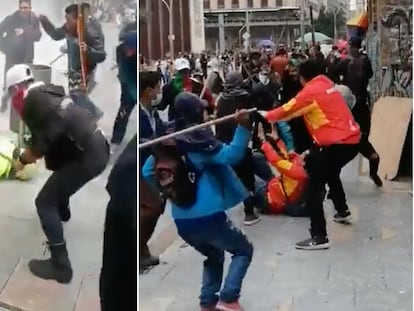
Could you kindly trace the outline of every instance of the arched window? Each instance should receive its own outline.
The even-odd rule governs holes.
[[[268,0],[261,0],[261,7],[263,8],[267,8],[268,6]]]
[[[225,3],[224,2],[226,1],[222,0],[218,0],[217,4],[218,2],[218,8],[225,8]]]
[[[239,8],[239,0],[232,0],[232,8]]]

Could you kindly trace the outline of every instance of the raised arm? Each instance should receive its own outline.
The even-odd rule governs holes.
[[[65,25],[62,26],[58,28],[56,28],[53,24],[46,16],[40,14],[39,19],[39,20],[42,25],[42,26],[45,31],[53,40],[58,41],[65,39],[66,35],[66,29]]]

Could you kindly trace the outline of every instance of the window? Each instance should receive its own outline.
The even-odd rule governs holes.
[[[276,0],[276,6],[278,7],[282,7],[283,5],[283,0]]]
[[[204,9],[210,9],[210,0],[204,0],[203,3],[204,1],[203,6],[204,4]]]
[[[253,0],[247,0],[247,7],[252,8],[253,6]]]
[[[239,8],[239,0],[232,0],[232,8]]]
[[[268,0],[261,0],[261,7],[263,8],[267,8],[268,6]]]
[[[226,1],[222,0],[218,0],[218,8],[224,8],[225,7],[225,3],[224,2]]]

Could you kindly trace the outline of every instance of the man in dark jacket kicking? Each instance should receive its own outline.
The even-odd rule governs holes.
[[[43,279],[53,279],[61,283],[70,283],[73,274],[64,237],[62,222],[67,222],[70,218],[69,200],[71,196],[84,186],[88,182],[103,172],[109,160],[109,145],[101,131],[97,127],[91,115],[85,110],[74,104],[65,94],[63,87],[34,81],[33,73],[27,65],[22,64],[11,67],[6,75],[6,86],[11,97],[13,107],[31,132],[31,141],[14,166],[17,171],[41,158],[45,159],[46,168],[53,172],[35,199],[35,203],[42,227],[47,239],[51,254],[51,258],[44,260],[33,259],[29,263],[29,269],[36,276]]]

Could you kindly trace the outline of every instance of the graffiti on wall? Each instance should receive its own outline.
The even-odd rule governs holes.
[[[381,44],[379,57],[382,68],[378,68],[381,73],[381,77],[382,83],[381,92],[385,95],[404,97],[412,97],[412,39],[413,35],[412,30],[412,12],[413,8],[411,0],[386,0],[381,9]]]

